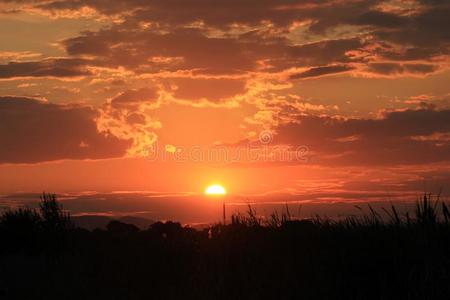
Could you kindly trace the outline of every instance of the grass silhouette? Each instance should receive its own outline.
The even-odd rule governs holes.
[[[273,213],[269,218],[261,218],[250,205],[246,215],[235,214],[228,225],[218,224],[204,230],[198,231],[175,222],[156,222],[146,230],[140,230],[135,226],[112,220],[105,230],[88,231],[74,226],[54,195],[43,194],[38,210],[20,208],[7,211],[0,217],[0,297],[8,299],[450,299],[450,255],[450,217],[448,205],[437,196],[426,194],[418,200],[413,213],[400,214],[395,205],[378,212],[369,205],[365,208],[358,207],[364,214],[337,220],[316,216],[309,219],[293,219],[287,205],[284,214]]]

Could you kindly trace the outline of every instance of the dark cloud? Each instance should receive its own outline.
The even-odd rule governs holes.
[[[418,46],[448,50],[450,39],[450,18],[448,18],[450,7],[448,1],[422,0],[415,4],[414,13],[407,11],[407,6],[380,0],[331,0],[253,0],[239,1],[219,0],[215,1],[193,0],[169,0],[165,1],[149,0],[128,0],[111,2],[106,0],[15,1],[11,0],[7,2],[29,3],[35,7],[53,12],[76,10],[87,7],[107,16],[121,15],[124,20],[122,24],[112,27],[126,29],[122,31],[111,31],[110,40],[116,40],[117,44],[124,39],[123,35],[132,35],[139,31],[141,24],[146,23],[154,24],[160,30],[171,32],[195,23],[200,24],[205,28],[215,27],[226,31],[237,24],[255,26],[267,22],[272,23],[280,35],[286,33],[289,27],[296,22],[309,21],[308,31],[325,35],[340,25],[356,25],[369,30],[364,30],[368,36],[398,44],[405,47]],[[93,34],[88,41],[84,35],[82,41],[72,40],[68,48],[69,53],[94,52],[99,55],[107,55],[115,52]],[[141,35],[140,41],[144,43],[146,49],[147,41],[153,41],[150,36]],[[132,59],[135,46],[128,45]],[[390,10],[386,8],[397,5],[397,10]]]
[[[130,145],[130,141],[119,139],[107,132],[98,132],[95,119],[99,114],[90,107],[59,105],[46,103],[31,98],[19,97],[0,97],[0,139],[1,143],[0,152],[0,163],[31,163],[63,159],[95,159],[117,157],[123,156]]]
[[[381,119],[338,119],[330,117],[308,116],[299,117],[298,121],[282,125],[275,129],[278,133],[273,142],[296,146],[303,145],[309,147],[310,151],[315,154],[318,162],[326,164],[368,165],[379,164],[410,164],[427,163],[443,161],[450,161],[450,141],[440,136],[450,133],[450,110],[437,110],[423,109],[392,112],[388,113]]]
[[[188,29],[177,29],[167,33],[145,30],[121,31],[116,29],[104,30],[97,32],[88,32],[75,38],[67,39],[63,43],[68,53],[73,56],[82,55],[96,56],[99,64],[115,67],[120,66],[132,69],[138,73],[155,73],[165,70],[173,71],[180,70],[193,70],[198,74],[232,74],[260,70],[259,61],[268,61],[267,65],[262,71],[269,72],[280,71],[290,67],[319,66],[339,62],[355,61],[348,57],[347,52],[358,49],[364,45],[359,38],[326,40],[303,45],[295,45],[286,38],[269,38],[265,36],[263,31],[255,31],[235,37],[213,37],[207,36],[204,30],[192,28]]]
[[[115,1],[114,4],[106,0],[59,0],[55,1],[35,1],[35,7],[52,12],[76,10],[87,7],[94,9],[99,13],[107,16],[120,15],[125,19],[128,27],[144,22],[152,23],[165,28],[181,27],[195,23],[201,23],[208,27],[223,29],[228,29],[237,24],[241,25],[254,26],[269,22],[280,28],[286,29],[295,22],[311,21],[310,30],[316,33],[322,33],[339,25],[359,23],[372,25],[392,23],[395,17],[387,14],[378,14],[375,7],[385,1],[379,0],[350,0],[346,1],[336,0],[247,0],[241,1],[219,0],[214,1],[196,0],[169,0],[165,1],[151,0],[135,0]],[[385,21],[377,21],[381,18]]]
[[[340,73],[348,71],[354,69],[350,66],[344,65],[334,65],[330,66],[327,66],[312,68],[300,73],[297,73],[290,76],[291,79],[300,79],[313,77],[317,77],[325,75]]]
[[[288,26],[294,21],[312,17],[322,8],[328,9],[332,8],[335,12],[344,13],[351,10],[352,14],[358,9],[369,7],[380,1],[351,1],[347,2],[339,1],[317,0],[252,0],[240,1],[218,0],[213,2],[201,0],[169,0],[165,1],[149,0],[131,0],[116,2],[112,6],[110,1],[103,0],[48,1],[37,5],[38,8],[52,11],[65,10],[77,10],[83,7],[90,7],[105,15],[123,14],[127,12],[131,17],[127,20],[134,21],[140,21],[157,22],[161,24],[168,24],[177,26],[189,24],[202,20],[206,25],[218,27],[226,27],[236,23],[241,24],[254,25],[259,24],[263,21],[269,21],[279,26]]]
[[[403,17],[392,13],[388,13],[380,11],[369,11],[362,14],[357,17],[354,21],[355,24],[362,25],[371,25],[376,27],[387,28],[392,28],[398,27],[407,23],[407,20]]]
[[[406,6],[380,0],[334,1],[316,0],[255,0],[239,1],[219,0],[215,1],[193,0],[129,0],[112,2],[104,0],[60,0],[56,1],[20,1],[51,12],[78,10],[87,7],[107,16],[120,15],[124,22],[95,32],[86,32],[62,42],[69,56],[74,57],[87,56],[95,58],[89,63],[109,67],[124,67],[139,74],[166,71],[189,70],[197,74],[217,75],[222,74],[240,74],[253,71],[276,72],[295,67],[312,67],[311,72],[326,72],[323,66],[344,64],[349,62],[366,64],[373,63],[366,71],[384,74],[424,74],[433,72],[437,67],[425,64],[448,56],[450,47],[450,6],[443,1],[422,1],[415,6],[414,13],[407,13]],[[82,68],[58,67],[43,68],[41,62],[30,65],[1,66],[8,69],[31,68],[20,72],[1,70],[5,73],[33,74],[29,76],[46,76],[41,74],[54,73],[58,76],[86,75],[87,71]],[[304,22],[303,45],[288,35],[290,28],[296,22]],[[343,36],[335,33],[339,26],[351,26]],[[398,61],[401,65],[380,65],[384,61]],[[313,32],[315,42],[304,43]],[[221,34],[211,34],[213,29],[221,29]],[[261,26],[269,21],[273,26]],[[397,5],[397,10],[388,8]],[[413,60],[415,65],[406,63]],[[243,25],[253,26],[244,29]]]
[[[56,59],[46,59],[41,61],[23,62],[9,62],[8,64],[0,65],[0,78],[30,77],[74,77],[90,75],[92,74],[85,68],[90,63],[86,60],[73,58],[60,58]]]
[[[75,38],[63,41],[69,55],[90,55],[110,66],[122,66],[133,69],[138,73],[155,73],[165,70],[196,69],[213,70],[223,70],[227,72],[238,70],[242,71],[253,69],[256,63],[252,55],[257,51],[244,51],[255,46],[247,43],[240,43],[237,39],[227,38],[214,38],[205,36],[202,30],[196,29],[178,29],[168,33],[141,30],[125,31],[120,31],[116,29],[110,29],[97,32],[89,32]],[[256,53],[259,57],[261,54]]]
[[[431,61],[435,57],[441,57],[449,54],[449,50],[444,46],[429,45],[427,46],[422,46],[418,47],[414,46],[408,46],[404,48],[400,52],[395,50],[391,48],[381,50],[377,52],[380,56],[389,60],[404,61],[415,61],[420,60]]]
[[[289,52],[299,65],[308,66],[322,65],[337,62],[346,62],[350,61],[346,53],[351,50],[356,50],[364,45],[359,38],[352,38],[350,39],[343,39],[327,40],[303,45],[290,47]]]
[[[374,33],[379,39],[396,43],[401,45],[423,47],[427,48],[431,47],[445,50],[447,54],[450,43],[450,18],[448,17],[450,13],[450,5],[440,6],[434,3],[431,7],[423,10],[419,13],[404,17],[401,26],[397,26],[386,29],[377,29]]]
[[[434,72],[438,69],[438,66],[430,64],[408,63],[404,64],[398,63],[371,63],[368,65],[370,73],[371,72],[386,75],[394,75],[406,73],[415,74],[423,74],[421,75],[428,74]]]
[[[134,89],[126,91],[121,93],[112,99],[110,103],[114,107],[119,107],[126,106],[143,103],[144,102],[153,102],[157,100],[158,94],[155,88],[144,87],[146,88]]]

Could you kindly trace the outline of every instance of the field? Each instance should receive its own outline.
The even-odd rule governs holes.
[[[23,209],[5,212],[0,219],[0,299],[450,299],[450,217],[448,206],[437,198],[427,194],[417,202],[416,211],[400,216],[394,206],[378,212],[367,206],[369,213],[362,217],[353,217],[337,221],[319,217],[301,220],[293,219],[288,212],[280,216],[273,214],[270,219],[261,219],[250,206],[247,215],[235,215],[228,225],[218,224],[201,231],[186,227],[174,222],[154,223],[145,231],[132,225],[112,220],[105,230],[88,230],[77,228],[72,224],[69,214],[64,212],[54,196],[43,195],[39,210]]]

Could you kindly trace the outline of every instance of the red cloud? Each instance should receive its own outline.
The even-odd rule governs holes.
[[[440,110],[422,109],[420,110],[410,110],[387,113],[382,119],[339,119],[323,116],[300,116],[296,122],[283,124],[276,128],[277,134],[274,139],[274,143],[286,144],[294,146],[304,145],[316,154],[316,162],[327,165],[386,165],[430,163],[437,162],[450,161],[450,142],[444,138],[440,139],[435,137],[445,137],[450,131],[450,110]],[[422,137],[433,136],[435,139],[417,138],[418,136]]]
[[[107,132],[98,132],[95,119],[98,115],[94,109],[88,107],[51,104],[24,97],[0,97],[0,118],[2,126],[0,128],[0,139],[2,143],[0,150],[0,163],[30,163],[64,159],[95,159],[117,157],[123,156],[130,145],[130,141],[120,139]]]

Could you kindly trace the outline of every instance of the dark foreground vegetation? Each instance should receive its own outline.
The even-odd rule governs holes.
[[[107,230],[88,231],[73,226],[69,215],[65,213],[52,195],[43,195],[39,210],[22,209],[5,212],[0,219],[0,298],[5,299],[309,299],[450,299],[450,217],[448,206],[427,195],[419,201],[414,214],[400,216],[394,207],[378,213],[369,207],[364,217],[354,217],[339,221],[317,218],[309,220],[292,220],[287,212],[280,217],[275,214],[268,220],[259,219],[251,207],[247,216],[234,216],[230,225],[217,225],[202,232],[171,222],[153,224],[146,230],[140,230],[135,226],[115,221],[108,224]],[[389,217],[389,221],[382,221],[382,213]]]

